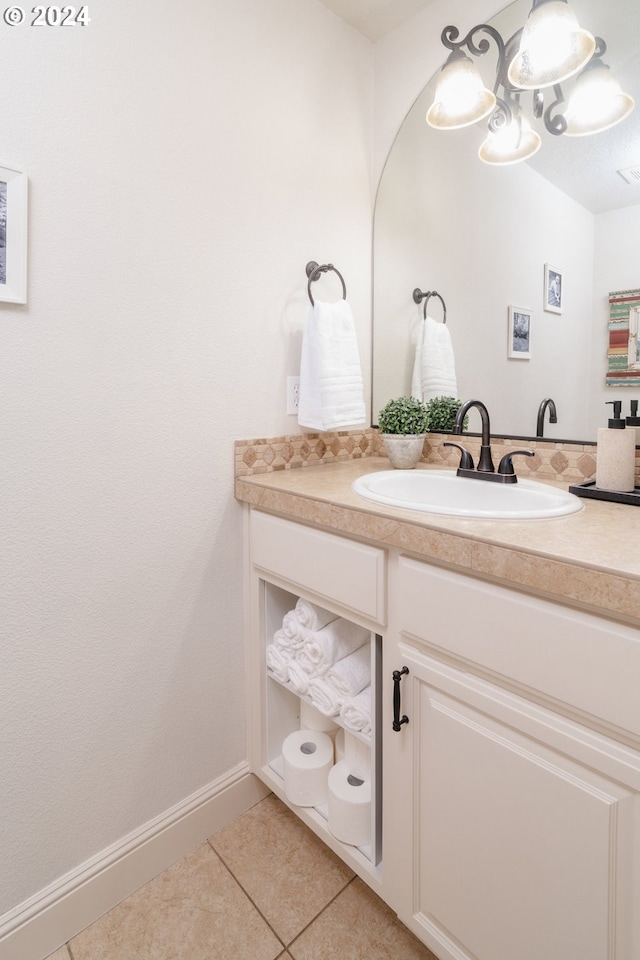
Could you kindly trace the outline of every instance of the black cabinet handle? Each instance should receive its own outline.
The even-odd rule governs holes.
[[[394,712],[393,727],[394,732],[399,732],[403,724],[409,724],[409,718],[405,715],[400,718],[401,701],[400,684],[402,676],[410,674],[407,666],[403,666],[402,670],[397,670],[393,671],[393,680],[394,684],[393,699],[393,708]]]

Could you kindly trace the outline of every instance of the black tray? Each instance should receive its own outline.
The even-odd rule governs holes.
[[[569,485],[569,491],[577,496],[614,502],[627,504],[636,506],[640,506],[640,486],[635,486],[633,491],[623,492],[605,490],[597,488],[594,481],[589,481],[582,484],[574,485]]]

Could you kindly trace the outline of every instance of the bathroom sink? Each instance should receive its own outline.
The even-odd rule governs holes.
[[[563,490],[536,481],[519,479],[515,485],[460,477],[453,471],[419,470],[393,470],[370,473],[359,478],[351,485],[354,492],[370,500],[384,504],[423,512],[468,518],[503,519],[532,519],[560,517],[580,511],[584,507],[579,498]]]

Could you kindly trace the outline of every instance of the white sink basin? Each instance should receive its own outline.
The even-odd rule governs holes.
[[[579,498],[563,490],[534,481],[518,479],[517,484],[511,484],[458,477],[454,471],[429,470],[420,469],[411,471],[395,470],[370,473],[359,478],[351,485],[354,492],[370,500],[389,505],[429,513],[471,518],[498,519],[529,519],[561,517],[580,511],[583,507]]]

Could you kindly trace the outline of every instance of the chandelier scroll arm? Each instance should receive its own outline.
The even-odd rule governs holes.
[[[498,49],[499,65],[504,60],[505,46],[503,39],[499,32],[489,24],[483,23],[473,27],[462,40],[458,40],[460,33],[459,29],[453,25],[449,25],[444,28],[441,35],[441,43],[454,54],[462,55],[464,47],[475,57],[481,57],[490,50],[491,45],[487,36],[481,37],[477,43],[475,37],[482,33],[487,34],[495,43]]]
[[[559,112],[554,115],[554,109],[560,107],[565,103],[565,99],[562,88],[559,84],[553,84],[553,91],[556,99],[551,102],[544,112],[544,123],[545,127],[550,134],[557,136],[564,134],[567,128],[567,121],[563,113]]]

